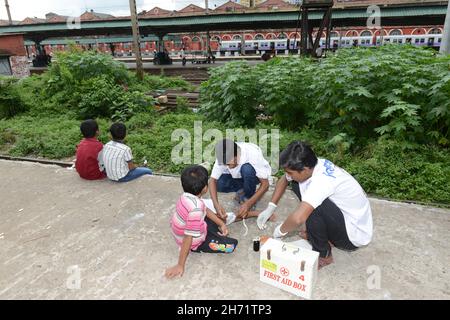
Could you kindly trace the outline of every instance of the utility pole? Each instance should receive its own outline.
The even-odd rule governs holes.
[[[441,55],[442,54],[450,54],[450,3],[449,1],[447,11],[442,39],[440,50]]]
[[[138,21],[137,15],[136,2],[135,0],[129,0],[131,16],[132,29],[133,35],[133,41],[134,51],[136,59],[136,73],[139,80],[143,80],[144,75],[142,59],[141,52],[140,43],[140,39]]]
[[[210,42],[210,33],[207,29],[206,38],[207,56],[210,57],[212,56],[212,54]],[[206,15],[209,15],[209,1],[207,0],[205,0],[205,5]]]
[[[9,7],[8,0],[5,0],[5,5],[8,17],[9,23],[10,25],[14,24],[12,22],[12,20]]]

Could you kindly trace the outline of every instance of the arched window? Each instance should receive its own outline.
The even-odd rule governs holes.
[[[220,37],[218,36],[213,36],[212,38],[211,36],[211,41],[216,41],[220,42]]]
[[[256,40],[264,40],[264,36],[261,34],[256,34],[254,38]]]
[[[438,28],[434,28],[432,29],[427,33],[430,34],[440,34],[442,33],[440,29]]]
[[[349,32],[348,30],[345,36],[348,37],[353,37],[358,36],[358,32],[354,30],[350,30]]]
[[[192,38],[192,42],[200,42],[200,38],[196,36]]]
[[[222,38],[223,41],[230,41],[231,40],[231,36],[229,35],[223,35]]]
[[[242,39],[241,35],[234,35],[232,39],[234,41],[240,41]]]
[[[389,34],[391,36],[398,36],[402,35],[402,34],[401,30],[397,29],[393,29],[395,30],[391,30]]]
[[[297,33],[293,32],[294,33],[291,33],[289,37],[291,38],[289,39],[295,39],[293,38],[300,39],[301,36],[300,35],[297,31]]]
[[[276,39],[276,38],[275,34],[271,33],[270,33],[266,35],[266,39],[270,40],[271,39]]]
[[[417,28],[413,30],[412,33],[414,35],[422,35],[426,34],[426,30],[423,28]]]
[[[363,37],[371,37],[372,35],[372,33],[370,31],[366,30],[362,32],[361,32],[360,36]]]
[[[330,33],[330,37],[333,38],[339,38],[339,33],[334,31]]]
[[[285,33],[281,33],[278,35],[278,39],[287,39],[287,35]]]

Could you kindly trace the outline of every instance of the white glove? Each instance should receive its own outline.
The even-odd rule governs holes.
[[[283,234],[281,231],[281,228],[282,224],[279,225],[279,226],[275,228],[273,235],[273,236],[274,239],[278,239],[283,237],[287,235],[289,233],[287,232]]]
[[[277,205],[271,202],[270,202],[267,208],[258,215],[257,220],[257,224],[260,230],[261,229],[262,230],[266,228],[266,223],[270,218],[277,207]]]

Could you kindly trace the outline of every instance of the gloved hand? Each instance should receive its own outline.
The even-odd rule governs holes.
[[[279,226],[275,228],[273,235],[273,236],[274,239],[278,239],[283,237],[287,235],[289,233],[287,232],[283,234],[281,231],[281,228],[282,224],[279,225]]]
[[[266,228],[266,223],[270,218],[274,212],[277,207],[277,205],[271,202],[270,202],[267,208],[258,215],[257,220],[257,226],[262,230]]]

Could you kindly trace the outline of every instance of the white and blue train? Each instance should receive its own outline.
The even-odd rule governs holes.
[[[330,36],[330,48],[342,48],[356,46],[361,46],[368,47],[391,43],[398,44],[405,44],[409,43],[413,45],[433,47],[439,50],[442,40],[442,34],[409,35],[396,35],[374,36],[346,36],[344,37]],[[245,54],[262,54],[269,51],[284,54],[290,51],[299,49],[300,39],[276,39],[272,40],[245,40]],[[221,41],[218,51],[222,55],[233,55],[241,50],[242,45],[240,40],[232,41]],[[320,47],[325,48],[326,38],[320,38]]]

